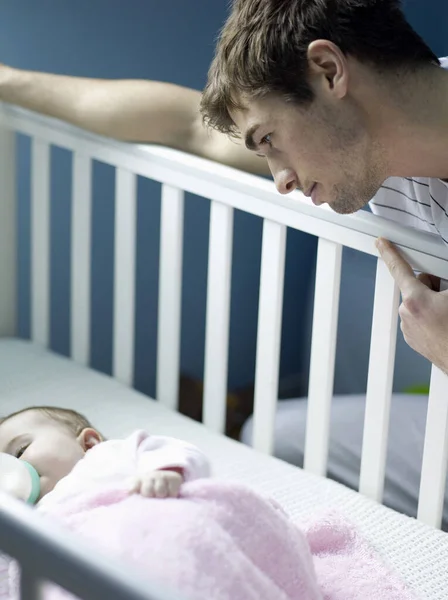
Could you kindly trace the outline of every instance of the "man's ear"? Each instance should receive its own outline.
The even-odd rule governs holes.
[[[79,435],[77,439],[80,444],[82,448],[85,452],[92,448],[103,441],[100,433],[92,428],[85,428]]]
[[[332,95],[340,99],[346,96],[348,88],[349,74],[348,62],[346,57],[337,45],[327,40],[315,40],[309,45],[307,54],[308,60],[310,77],[319,82],[322,87]]]

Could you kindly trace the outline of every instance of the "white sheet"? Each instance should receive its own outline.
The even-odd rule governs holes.
[[[389,437],[387,451],[385,487],[383,497],[383,503],[401,513],[416,517],[418,510],[418,503],[426,426],[428,400],[427,396],[411,394],[393,394],[389,422]],[[365,413],[365,395],[335,395],[332,400],[329,448],[328,473],[331,478],[355,490],[359,487]],[[275,434],[274,455],[283,460],[297,466],[303,466],[305,442],[306,438],[307,398],[284,400],[278,403],[275,420]],[[251,417],[244,425],[240,440],[251,446],[253,423]],[[443,529],[448,533],[448,482],[447,480],[443,517]]]
[[[375,503],[331,481],[315,477],[274,458],[261,455],[238,443],[207,431],[202,425],[163,409],[155,402],[107,377],[76,365],[66,358],[57,356],[29,343],[17,340],[0,340],[0,391],[1,413],[6,414],[26,406],[41,404],[57,405],[75,409],[83,413],[108,437],[123,437],[136,428],[144,428],[156,434],[175,436],[197,445],[211,458],[215,476],[242,481],[256,488],[259,492],[271,495],[297,520],[317,510],[333,507],[340,509],[357,524],[371,542],[425,600],[446,600],[448,596],[448,535],[425,526]]]

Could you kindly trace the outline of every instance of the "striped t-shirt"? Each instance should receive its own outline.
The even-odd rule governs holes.
[[[400,222],[400,223],[440,235],[444,242],[448,245],[448,183],[436,178],[410,177],[391,177],[385,181],[383,185],[370,203],[372,212],[386,218]],[[442,67],[448,70],[448,57],[440,59]],[[448,146],[447,148],[447,171],[448,169]]]

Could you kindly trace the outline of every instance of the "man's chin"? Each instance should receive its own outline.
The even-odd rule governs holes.
[[[348,215],[356,213],[360,209],[355,209],[348,207],[344,207],[334,206],[330,205],[330,206],[334,211],[335,212],[342,215]]]
[[[338,201],[334,202],[330,202],[329,205],[332,209],[335,212],[342,215],[348,215],[353,214],[357,212],[363,208],[369,202],[357,202]]]

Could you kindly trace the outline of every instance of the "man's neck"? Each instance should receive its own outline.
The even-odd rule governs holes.
[[[440,68],[430,67],[426,70],[418,73],[409,80],[398,93],[392,92],[392,99],[381,108],[380,141],[387,154],[390,176],[415,177],[428,177],[448,180],[448,72]]]

